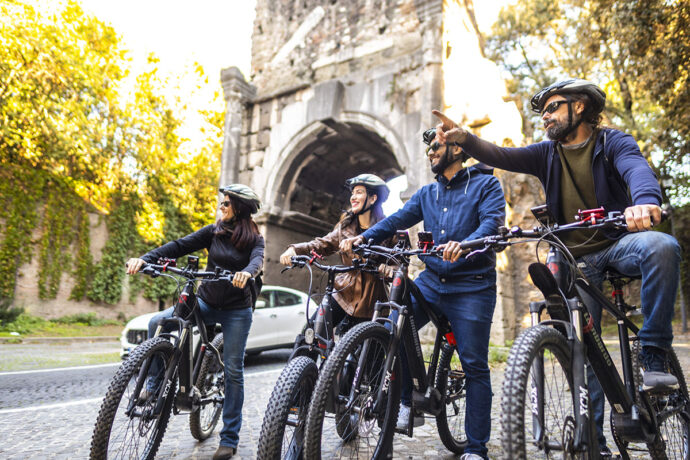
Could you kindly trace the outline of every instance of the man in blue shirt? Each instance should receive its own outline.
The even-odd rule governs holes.
[[[495,234],[505,220],[505,199],[500,183],[492,174],[492,170],[476,166],[464,167],[463,163],[468,157],[456,143],[442,144],[435,142],[435,129],[424,132],[423,139],[428,146],[427,154],[432,170],[436,175],[436,181],[421,188],[405,204],[403,208],[358,236],[341,242],[340,250],[349,251],[352,245],[371,240],[379,242],[395,234],[398,229],[406,229],[424,220],[424,230],[432,232],[434,241],[444,248],[443,261],[429,257],[425,260],[426,268],[415,281],[426,300],[438,314],[445,316],[449,321],[457,342],[458,352],[467,381],[465,429],[468,441],[463,458],[487,458],[486,444],[490,435],[492,393],[488,363],[489,334],[496,298],[495,254],[491,252],[479,254],[469,259],[461,258],[460,242]],[[403,358],[402,401],[397,428],[406,429],[409,422],[412,387],[410,373]],[[414,319],[419,329],[429,320],[413,298]],[[415,427],[423,424],[423,417],[414,417]]]

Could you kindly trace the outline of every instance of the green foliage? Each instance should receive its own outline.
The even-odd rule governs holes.
[[[0,257],[3,262],[0,266],[0,298],[13,299],[18,267],[22,264],[30,261],[32,253],[31,242],[32,233],[38,222],[37,204],[42,194],[43,185],[45,181],[44,176],[34,170],[25,170],[14,165],[8,165],[0,170],[0,199],[4,205],[0,209],[0,221],[4,221],[4,229],[0,243]],[[20,181],[20,171],[25,176]]]
[[[122,281],[125,275],[124,265],[127,259],[131,255],[132,243],[139,240],[139,236],[136,230],[135,217],[140,202],[136,195],[130,194],[125,196],[119,194],[113,198],[115,208],[107,221],[107,226],[109,234],[109,238],[103,251],[101,260],[95,265],[93,281],[86,297],[93,301],[114,304],[120,300],[122,288]]]
[[[17,332],[21,334],[27,334],[34,330],[35,330],[48,324],[47,320],[24,313],[20,313],[14,320],[0,324],[0,332]]]
[[[77,228],[76,239],[77,255],[74,266],[74,277],[75,283],[70,294],[70,300],[80,300],[85,297],[88,287],[93,264],[90,249],[90,238],[89,219],[85,207],[83,207],[77,216]]]
[[[121,322],[114,320],[109,320],[98,318],[96,314],[92,312],[87,313],[81,313],[63,316],[59,318],[51,320],[53,323],[70,324],[89,326],[120,325]]]
[[[212,221],[222,146],[223,105],[218,90],[200,114],[203,118],[202,141],[194,145],[178,133],[188,107],[180,102],[172,103],[162,96],[162,89],[171,83],[158,77],[157,60],[151,57],[148,70],[135,77],[133,85],[127,82],[129,61],[114,29],[92,16],[87,15],[75,1],[63,1],[56,5],[29,0],[0,3],[3,24],[0,30],[0,197],[4,205],[0,210],[0,298],[13,299],[18,270],[37,251],[39,296],[43,299],[55,298],[64,272],[72,272],[75,283],[69,299],[116,303],[121,297],[125,258],[135,256]],[[100,262],[94,267],[90,250],[89,212],[97,210],[105,215],[109,236]],[[169,295],[170,287],[157,282],[145,292],[150,299]],[[209,82],[199,66],[193,73],[199,90]],[[199,96],[185,93],[184,98]]]
[[[24,309],[16,307],[12,307],[10,300],[6,299],[0,298],[0,326],[10,323],[14,322],[19,315],[23,313]]]

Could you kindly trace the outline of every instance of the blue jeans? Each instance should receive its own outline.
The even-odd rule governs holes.
[[[476,292],[456,294],[440,294],[418,278],[415,282],[427,302],[437,315],[441,315],[448,319],[457,342],[457,347],[461,363],[466,376],[466,398],[465,431],[469,442],[464,453],[473,453],[488,458],[486,444],[490,438],[492,393],[488,360],[488,349],[491,323],[496,301],[496,291],[495,287]],[[401,387],[401,402],[410,407],[412,391],[412,382],[404,348],[401,347],[402,378]],[[415,322],[418,329],[430,321],[414,298],[412,307]],[[392,317],[397,315],[394,311]]]
[[[677,242],[672,236],[657,231],[648,231],[627,234],[610,246],[600,251],[582,256],[577,261],[584,274],[593,286],[602,288],[604,268],[610,267],[627,276],[641,277],[642,281],[640,296],[644,322],[639,334],[641,344],[654,346],[664,349],[670,349],[673,337],[671,322],[674,314],[674,306],[679,283],[680,261],[680,248]],[[607,444],[603,433],[604,413],[604,393],[591,368],[588,364],[588,377],[590,396],[593,407],[600,447]],[[595,329],[601,334],[602,307],[588,296],[582,297],[593,318]]]
[[[248,307],[237,310],[218,310],[209,306],[201,298],[197,297],[202,317],[205,323],[209,325],[220,324],[222,329],[224,341],[223,346],[223,360],[225,368],[225,396],[223,408],[223,427],[220,433],[220,446],[237,447],[242,420],[242,410],[244,395],[244,385],[243,374],[245,347],[252,321],[252,309]],[[172,316],[173,310],[172,307],[154,316],[150,321],[148,329],[149,337],[153,337],[157,328],[158,321]],[[155,361],[151,367],[150,374],[157,375]]]

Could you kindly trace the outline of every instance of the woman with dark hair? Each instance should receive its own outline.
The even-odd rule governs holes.
[[[140,258],[131,258],[127,263],[127,274],[135,274],[147,263],[156,263],[159,258],[177,258],[202,249],[208,249],[207,271],[214,271],[216,267],[235,272],[232,283],[220,281],[202,282],[197,292],[197,299],[204,322],[209,325],[220,324],[223,332],[223,358],[225,370],[225,396],[223,410],[223,427],[220,434],[220,445],[212,459],[218,460],[231,458],[236,452],[241,424],[241,413],[244,395],[243,372],[245,347],[252,320],[252,295],[247,281],[260,273],[263,265],[264,251],[264,240],[251,216],[259,210],[260,200],[251,188],[240,184],[233,184],[219,189],[225,195],[220,204],[220,216],[216,222],[175,241],[170,242],[149,252]],[[149,324],[149,337],[153,337],[160,320],[173,316],[173,308],[169,308],[152,318]],[[150,378],[144,393],[153,393],[160,382]],[[153,366],[157,363],[152,363],[150,374],[157,375]]]
[[[387,200],[390,190],[382,179],[372,174],[362,174],[346,181],[346,185],[351,189],[350,209],[344,213],[332,231],[326,235],[304,243],[292,244],[280,257],[280,262],[285,265],[291,265],[291,256],[309,254],[312,250],[323,256],[328,256],[338,251],[340,241],[358,235],[385,217],[381,205]],[[375,274],[358,271],[353,271],[338,274],[335,279],[334,305],[331,305],[332,324],[337,325],[348,316],[353,318],[355,322],[371,319],[375,302],[386,298],[386,291],[384,283]],[[342,264],[351,265],[355,254],[350,252],[341,252]],[[382,271],[386,268],[382,266]]]

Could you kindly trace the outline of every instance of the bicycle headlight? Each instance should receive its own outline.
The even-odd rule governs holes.
[[[307,328],[304,334],[305,342],[310,345],[313,343],[314,339],[314,332],[313,328]]]

